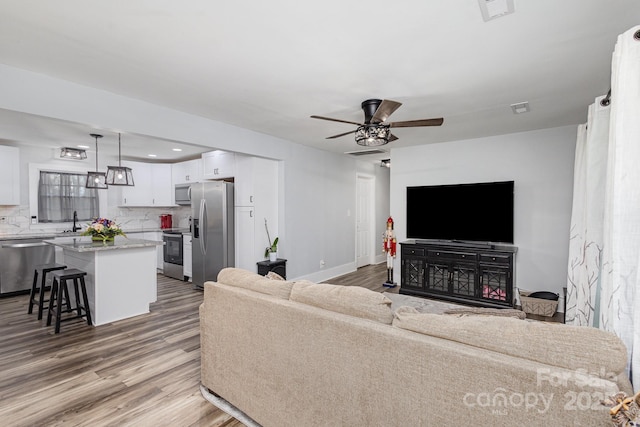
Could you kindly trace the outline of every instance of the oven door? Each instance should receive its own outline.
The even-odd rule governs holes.
[[[163,239],[164,245],[163,252],[164,262],[172,264],[183,265],[183,251],[182,234],[175,234],[163,233]]]

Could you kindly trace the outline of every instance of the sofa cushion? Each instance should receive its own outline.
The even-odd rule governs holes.
[[[611,372],[622,372],[626,366],[627,354],[625,346],[619,338],[611,333],[594,328],[573,326],[557,323],[534,321],[523,321],[515,318],[486,316],[481,318],[474,316],[459,317],[424,313],[419,313],[409,307],[401,307],[396,311],[393,326],[420,333],[466,344],[476,347],[572,370],[587,372],[613,381]]]
[[[218,275],[217,282],[250,290],[261,293],[278,297],[284,299],[288,299],[291,292],[292,282],[281,280],[273,280],[249,271],[237,268],[223,268]]]
[[[328,284],[318,284],[305,280],[294,282],[290,296],[290,300],[336,312],[371,320],[387,324],[391,324],[393,320],[393,313],[391,309],[391,300],[380,293],[356,286],[344,286]]]

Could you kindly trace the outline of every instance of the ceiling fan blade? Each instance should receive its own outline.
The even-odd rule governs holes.
[[[405,127],[410,127],[433,126],[440,126],[443,122],[443,118],[435,118],[431,119],[427,119],[413,120],[407,121],[393,122],[389,123],[390,128]]]
[[[352,130],[354,131],[351,131],[328,137],[325,139],[333,139],[337,138],[354,133],[356,132],[356,130]]]
[[[371,120],[372,123],[380,123],[386,121],[389,116],[403,104],[401,103],[390,100],[383,100],[372,117]]]
[[[318,119],[331,121],[344,123],[351,124],[359,126],[363,124],[361,123],[355,122],[346,120],[338,119],[331,118],[314,115],[310,116],[312,118]]]
[[[398,139],[399,138],[392,134],[390,134],[388,140],[388,142],[392,142]]]

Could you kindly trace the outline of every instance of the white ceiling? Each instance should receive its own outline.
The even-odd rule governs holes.
[[[254,1],[161,0],[127,1],[66,0],[62,3],[43,0],[0,0],[0,63],[124,95],[311,146],[340,153],[359,149],[351,135],[329,141],[325,137],[355,129],[353,125],[310,119],[312,114],[360,122],[364,119],[359,103],[368,98],[392,99],[404,103],[391,117],[392,121],[444,117],[444,126],[393,130],[398,139],[384,148],[466,139],[581,123],[586,121],[587,106],[609,90],[611,58],[617,35],[640,23],[640,6],[637,0],[515,0],[515,13],[484,23],[477,0],[411,0],[381,1],[329,0],[310,2],[288,0]],[[89,135],[95,128],[0,110],[0,142],[63,145],[61,141],[92,145]],[[174,145],[169,141],[151,140],[122,131],[129,158],[142,157],[155,150],[170,150]],[[531,112],[514,116],[509,104],[529,101]],[[186,153],[167,154],[167,159],[192,156],[202,149],[185,146]]]

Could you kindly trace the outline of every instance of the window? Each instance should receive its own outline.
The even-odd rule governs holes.
[[[58,222],[73,222],[73,212],[77,212],[78,220],[90,220],[98,216],[99,208],[98,193],[96,189],[89,189],[85,187],[86,181],[86,174],[80,174],[56,172],[40,171],[38,190],[38,212],[39,222],[53,223]]]

